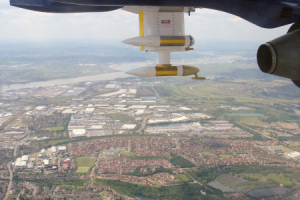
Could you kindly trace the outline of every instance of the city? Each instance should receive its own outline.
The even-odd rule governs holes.
[[[146,188],[154,190],[155,186],[164,186],[172,189],[184,185],[190,189],[197,186],[196,196],[211,199],[247,199],[264,197],[266,199],[282,198],[285,194],[287,199],[298,199],[300,195],[299,180],[300,162],[300,141],[292,138],[299,138],[300,130],[297,120],[290,122],[255,122],[264,117],[265,113],[260,113],[250,104],[233,105],[230,99],[212,104],[213,108],[209,111],[209,106],[203,109],[194,96],[185,101],[162,96],[169,95],[161,91],[164,85],[172,85],[173,81],[132,78],[117,79],[97,82],[83,82],[72,84],[40,87],[9,91],[1,94],[1,150],[0,182],[1,198],[46,199],[72,198],[79,199],[129,199],[158,198],[165,197],[160,193],[149,195]],[[264,175],[251,172],[251,167],[264,171],[271,166],[270,172]],[[126,188],[138,184],[144,188],[138,192],[131,189],[126,192],[121,192]],[[236,172],[236,168],[250,166],[248,173]],[[247,123],[233,119],[235,115],[247,118]],[[187,88],[194,89],[199,83],[189,82]],[[203,178],[201,170],[211,170]],[[202,104],[208,97],[202,96]],[[276,174],[279,170],[288,171]],[[229,178],[234,183],[227,183]],[[253,121],[258,126],[252,126]],[[168,200],[172,196],[165,196]],[[266,189],[273,188],[271,192]],[[278,106],[275,102],[273,106]]]

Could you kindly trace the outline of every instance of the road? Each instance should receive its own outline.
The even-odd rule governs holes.
[[[18,147],[18,143],[16,143],[14,147],[14,158],[18,157],[17,156]]]
[[[158,92],[157,91],[153,85],[152,87],[153,91],[154,91],[157,98],[163,100],[160,96]]]
[[[11,163],[10,161],[7,165],[9,172],[10,176],[9,183],[6,193],[5,198],[4,196],[4,200],[7,200],[9,197],[12,186],[13,173],[11,167]]]
[[[152,116],[146,116],[145,118],[144,116],[143,123],[142,121],[140,128],[136,131],[140,134],[144,134],[142,132],[143,130],[145,133],[145,128],[147,124],[147,122],[150,118]]]
[[[8,188],[7,189],[6,194],[4,198],[4,200],[7,200],[9,198],[10,192],[12,188],[13,180],[13,175],[12,162],[9,162],[7,165],[9,172],[10,175]],[[29,136],[30,135],[28,131],[28,128],[25,136],[25,137],[21,139],[22,140],[16,142],[14,147],[14,151],[13,156],[14,154],[14,160],[18,155],[18,149],[20,144],[21,146],[22,142],[22,141],[26,140]]]
[[[189,169],[197,169],[197,167],[192,167],[194,168],[182,168],[184,172],[184,174],[186,174],[189,178],[193,180],[193,183],[198,184],[206,189],[211,192],[213,192],[212,189],[209,188],[205,185],[204,185],[197,180],[186,171],[184,170]]]
[[[101,151],[98,155],[97,159],[95,160],[95,164],[91,171],[90,175],[91,185],[95,184],[94,183],[95,175],[95,173],[96,175],[95,170],[99,168],[98,163],[99,159],[101,159]]]

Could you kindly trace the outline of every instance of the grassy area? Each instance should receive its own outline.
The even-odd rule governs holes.
[[[281,184],[287,187],[289,187],[293,185],[292,181],[288,178],[287,178],[282,174],[270,174],[266,176],[266,179],[271,181],[275,183]]]
[[[107,116],[115,120],[118,120],[122,122],[123,123],[130,123],[135,122],[135,121],[134,117],[124,114],[117,113],[119,114],[107,114]]]
[[[195,167],[195,165],[188,160],[184,158],[181,156],[175,156],[169,161],[175,166],[177,166],[181,168],[188,168]]]
[[[94,166],[96,159],[97,158],[85,157],[76,157],[76,161],[77,167],[76,173],[88,173],[91,167],[92,168]]]
[[[123,152],[122,151],[121,156],[131,157],[134,157],[135,156],[134,152]]]
[[[155,174],[162,173],[167,173],[172,174],[172,170],[167,168],[160,167],[156,168],[153,172],[153,170],[149,170],[146,172],[141,172],[141,168],[143,167],[137,167],[134,171],[134,173],[129,173],[128,175],[138,176],[142,177],[140,176],[144,177],[151,176]]]
[[[47,140],[41,141],[36,141],[32,142],[32,145],[35,146],[39,148],[45,148],[58,145],[74,142],[80,141],[79,138],[52,138]]]
[[[257,118],[259,117],[240,117],[237,119],[238,118],[234,119],[241,123],[245,125],[250,126],[263,127],[267,125],[268,127],[268,124],[267,123],[261,122],[262,121]]]
[[[181,182],[191,182],[192,180],[190,177],[185,174],[178,174],[174,177]]]
[[[212,157],[216,155],[210,152],[201,152],[201,155],[204,157]]]
[[[55,104],[64,103],[69,101],[74,97],[70,96],[63,96],[65,97],[58,96],[60,97],[49,98],[43,101],[48,103],[51,104]]]
[[[44,128],[41,130],[53,132],[59,131],[62,131],[66,129],[62,126],[56,126],[54,127],[50,127]]]
[[[18,177],[14,177],[14,180],[23,181],[33,182],[40,186],[46,186],[51,188],[53,186],[57,186],[72,187],[73,189],[76,188],[82,188],[85,184],[90,183],[90,180],[78,179],[69,180],[65,180],[60,178],[55,179],[57,180],[49,179],[18,179]]]
[[[263,187],[269,187],[282,185],[288,187],[299,185],[300,187],[300,169],[297,168],[283,167],[259,166],[255,165],[240,166],[236,165],[238,166],[233,166],[221,168],[220,167],[214,168],[204,168],[190,169],[185,171],[199,181],[203,183],[207,183],[211,181],[217,180],[226,185],[231,186],[229,178],[227,178],[222,181],[223,174],[234,176],[236,178],[240,177],[241,178],[248,181],[248,182],[244,184],[246,190]]]
[[[249,174],[240,174],[239,176],[249,181],[258,181],[262,180],[263,176],[259,175],[261,174],[256,173],[253,173]]]
[[[230,158],[234,156],[230,154],[219,154],[221,155],[217,155],[221,158]]]
[[[248,183],[248,181],[246,181],[246,180],[236,176],[234,176],[227,174],[222,174],[220,175],[216,178],[216,180],[217,182],[230,187],[231,188],[238,190],[242,190],[239,188],[244,187],[246,186],[244,185]]]
[[[274,184],[278,185],[282,184],[284,186],[289,187],[293,185],[292,181],[291,180],[287,175],[279,174],[268,174],[265,176],[259,173],[255,173],[247,174],[241,173],[243,174],[239,174],[239,176],[249,181],[256,182],[262,182],[266,184]]]
[[[18,121],[17,119],[21,116],[21,112],[20,114],[18,114],[14,116],[9,119],[4,123],[0,126],[4,129],[2,130],[8,130],[12,128],[10,127],[21,125],[22,121]]]
[[[76,173],[88,173],[90,168],[91,167],[78,167],[76,171]]]
[[[300,151],[300,141],[289,141],[290,146],[294,149]]]
[[[159,199],[182,199],[197,200],[195,199],[202,200],[200,199],[207,200],[215,200],[224,199],[224,198],[221,192],[212,188],[207,189],[203,187],[198,184],[185,183],[181,185],[169,186],[154,186],[142,184],[136,184],[127,182],[123,182],[115,180],[110,180],[98,179],[94,181],[94,185],[107,185],[118,192],[118,193],[126,195],[132,197],[139,197]],[[202,195],[201,191],[206,192],[206,195]]]
[[[280,146],[280,147],[284,153],[288,153],[293,152],[293,150],[289,148],[284,146]]]
[[[68,133],[65,131],[61,131],[63,132],[53,132],[53,137],[56,138],[67,138],[68,137]]]

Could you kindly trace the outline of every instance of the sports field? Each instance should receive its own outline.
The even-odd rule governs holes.
[[[76,161],[77,167],[76,173],[88,173],[93,166],[94,166],[96,159],[97,158],[87,157],[76,157]]]

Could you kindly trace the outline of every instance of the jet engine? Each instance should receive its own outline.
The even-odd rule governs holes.
[[[292,80],[299,88],[300,86],[300,23],[295,23],[289,30],[287,34],[283,36],[261,45],[258,50],[257,55],[257,61],[260,68],[262,72],[279,76],[288,78]]]

